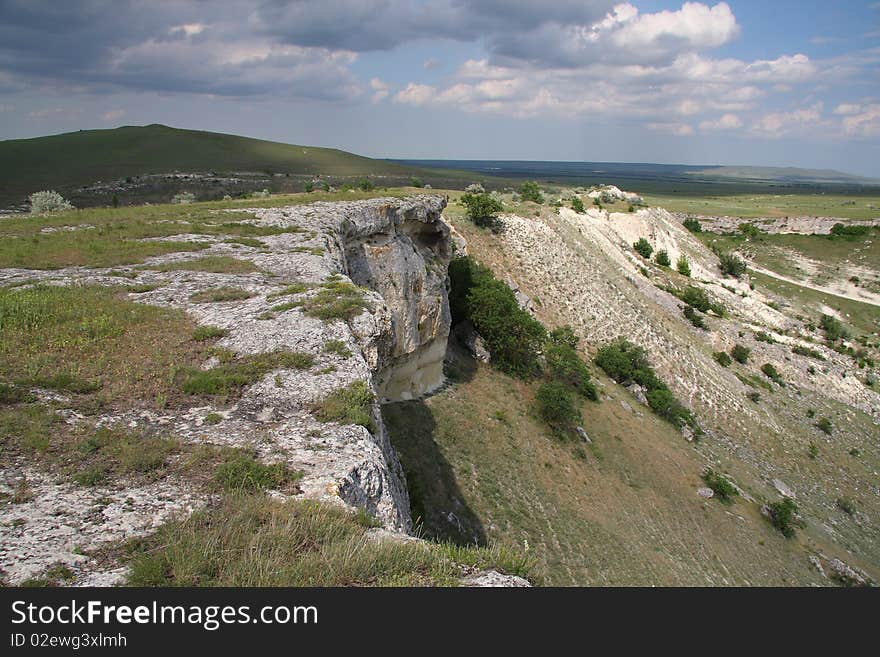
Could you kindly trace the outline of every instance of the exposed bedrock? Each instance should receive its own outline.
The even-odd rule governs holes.
[[[379,396],[386,402],[413,399],[438,388],[443,382],[443,363],[450,326],[450,313],[446,288],[447,268],[452,253],[449,227],[440,216],[447,202],[440,196],[423,196],[365,208],[365,216],[348,218],[341,227],[346,272],[355,283],[374,290],[383,298],[390,318],[389,334],[376,342],[376,370],[374,380]]]

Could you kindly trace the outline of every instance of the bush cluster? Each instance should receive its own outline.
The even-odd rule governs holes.
[[[719,256],[719,266],[723,274],[728,275],[734,278],[739,278],[746,272],[746,263],[740,258],[734,254],[730,253],[721,253]]]
[[[29,195],[29,200],[32,214],[39,214],[64,211],[74,209],[74,206],[62,197],[57,191],[50,190],[36,192]]]
[[[719,500],[726,503],[731,502],[733,497],[739,494],[735,486],[723,475],[709,468],[705,472],[702,477],[707,487],[711,489]]]
[[[466,209],[466,217],[478,226],[497,230],[498,226],[498,222],[496,214],[502,210],[502,205],[497,199],[490,195],[484,192],[475,194],[465,193],[460,199]]]
[[[820,326],[825,333],[826,337],[829,342],[835,342],[839,340],[845,340],[850,337],[849,330],[836,318],[830,315],[822,314],[820,321]]]
[[[656,253],[655,258],[655,263],[663,267],[671,267],[671,260],[667,251],[665,250],[661,250]]]
[[[842,223],[837,223],[832,226],[830,233],[831,236],[839,237],[858,236],[864,236],[868,234],[870,230],[870,227],[866,225],[846,225]]]
[[[702,233],[702,228],[701,224],[696,218],[690,217],[684,220],[683,225],[687,230],[693,233]]]
[[[795,530],[794,525],[795,521],[795,517],[798,511],[796,503],[791,498],[786,498],[781,501],[768,504],[767,507],[771,523],[787,538],[792,538],[795,534]]]
[[[677,270],[682,276],[690,277],[692,272],[687,257],[683,254],[677,259]]]
[[[653,248],[647,240],[643,237],[633,244],[634,250],[645,259],[649,259],[653,252]]]
[[[579,214],[585,214],[585,208],[583,202],[580,197],[576,196],[572,198],[571,205],[572,209]]]
[[[649,363],[645,350],[623,338],[619,339],[600,348],[595,359],[596,364],[618,383],[636,382],[646,389],[649,406],[655,413],[679,428],[688,425],[700,436],[702,432],[694,415],[678,401],[665,383],[658,377]]]
[[[450,285],[450,306],[454,322],[470,320],[492,354],[492,362],[500,370],[517,377],[528,378],[540,371],[538,356],[547,334],[542,324],[520,307],[512,290],[504,283],[496,279],[490,269],[479,264],[469,257],[461,257],[453,260],[449,267]]]
[[[531,201],[540,204],[544,204],[544,198],[540,188],[536,181],[527,181],[521,184],[520,195],[523,201]]]
[[[723,367],[728,367],[732,362],[731,356],[726,352],[720,351],[713,354],[713,358]]]

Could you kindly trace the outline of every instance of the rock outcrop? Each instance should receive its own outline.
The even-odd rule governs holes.
[[[226,333],[216,345],[239,357],[282,350],[310,353],[316,361],[309,369],[277,369],[246,389],[232,405],[157,410],[129,408],[99,416],[98,423],[173,434],[185,443],[248,448],[266,463],[280,462],[303,474],[297,495],[367,510],[390,531],[408,533],[412,527],[404,475],[381,419],[380,399],[412,399],[442,384],[442,368],[450,322],[445,273],[452,254],[449,226],[441,218],[445,197],[424,196],[251,209],[251,224],[290,229],[261,237],[261,247],[229,243],[225,235],[178,235],[174,239],[212,243],[199,253],[174,253],[149,259],[145,266],[166,265],[208,255],[241,257],[254,263],[260,271],[240,274],[170,269],[163,272],[135,266],[116,269],[0,270],[0,284],[117,284],[122,269],[146,289],[129,295],[136,302],[183,309],[201,324],[219,327]],[[61,476],[32,473],[24,460],[3,468],[0,481],[15,481],[26,476],[33,490],[32,500],[0,509],[0,525],[14,528],[0,537],[0,565],[13,583],[36,575],[64,554],[86,582],[95,579],[97,565],[77,555],[75,547],[96,548],[101,542],[153,531],[155,524],[186,507],[187,513],[208,501],[209,495],[190,482],[169,477],[155,484],[148,504],[106,505],[117,514],[93,513],[86,519],[45,514],[45,502],[69,495],[72,484]],[[314,414],[315,405],[330,394],[357,382],[366,382],[374,391],[371,428],[340,422],[321,422]],[[367,309],[351,319],[322,320],[304,313],[301,305],[327,289],[332,281],[359,285]],[[250,298],[231,302],[194,303],[193,294],[233,285],[250,293]],[[113,499],[126,497],[125,481],[94,488],[95,495]],[[295,281],[303,290],[274,297]],[[88,420],[75,413],[65,416],[70,424]],[[203,421],[210,412],[222,418],[217,424]],[[70,524],[69,531],[52,531],[53,526]],[[327,349],[328,343],[345,348]]]

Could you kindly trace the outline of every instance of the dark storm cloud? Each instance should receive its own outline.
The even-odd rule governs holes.
[[[550,60],[555,45],[545,40],[545,34],[555,35],[566,25],[588,25],[604,16],[614,3],[606,0],[567,0],[546,4],[523,0],[306,0],[293,2],[229,0],[204,1],[162,0],[153,3],[135,0],[0,0],[0,72],[7,76],[7,84],[137,89],[227,95],[277,94],[330,99],[351,98],[364,92],[348,68],[356,53],[391,49],[415,40],[438,39],[481,42],[509,59],[527,55],[531,61]],[[546,43],[548,52],[540,53],[541,42]]]

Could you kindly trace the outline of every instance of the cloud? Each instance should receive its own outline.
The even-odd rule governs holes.
[[[435,99],[437,95],[437,91],[435,87],[429,85],[413,83],[409,83],[406,88],[397,93],[393,99],[397,102],[418,106],[422,106]]]
[[[844,133],[849,136],[876,137],[880,136],[880,104],[872,103],[868,104],[840,104],[833,112],[844,117],[841,123]]]
[[[797,109],[790,112],[778,112],[766,114],[754,123],[750,130],[757,135],[767,137],[779,137],[815,126],[821,122],[823,105],[819,102],[809,107]]]
[[[104,112],[99,117],[104,121],[109,122],[113,122],[117,121],[122,118],[126,114],[125,110],[121,109],[115,109]]]
[[[381,102],[389,96],[391,87],[389,84],[378,78],[373,78],[370,82],[370,86],[373,91],[373,94],[370,100],[375,104]]]
[[[701,131],[723,131],[734,130],[742,127],[743,123],[741,119],[736,115],[731,113],[726,113],[716,120],[710,120],[702,121],[699,126]]]

